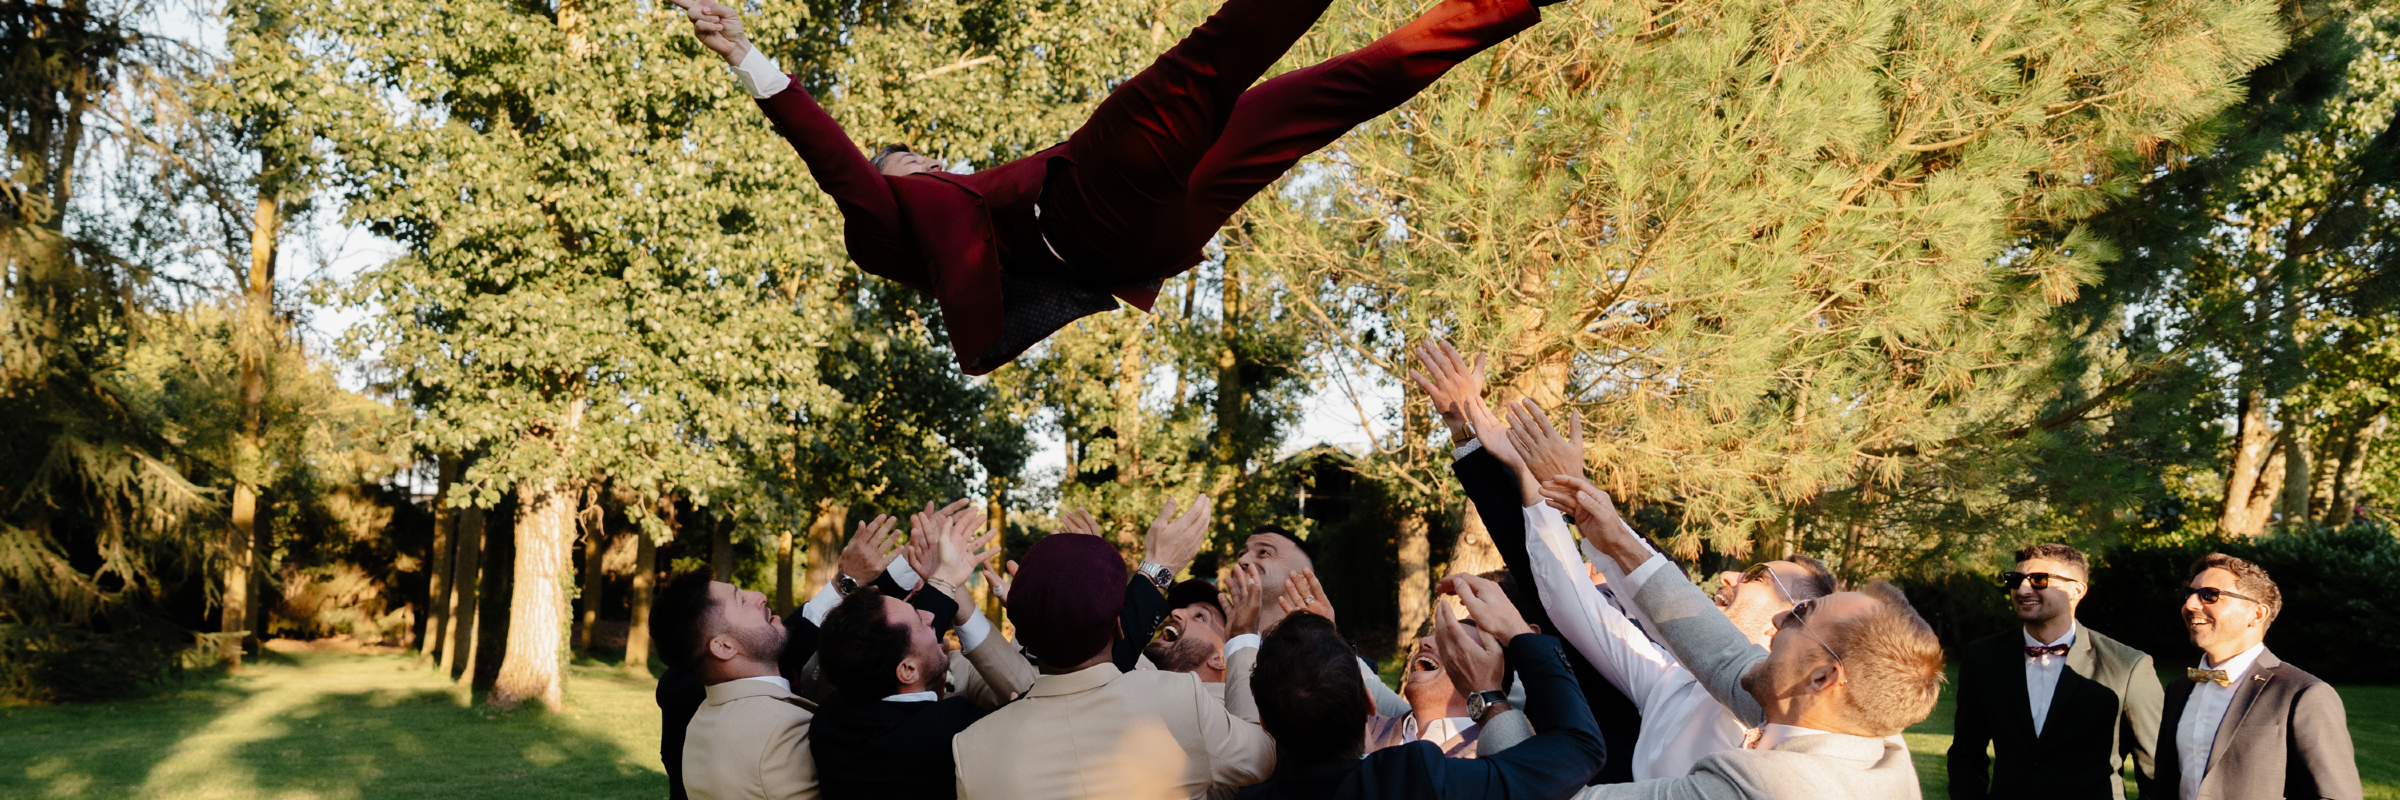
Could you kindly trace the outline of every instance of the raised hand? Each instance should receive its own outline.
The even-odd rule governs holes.
[[[1533,632],[1503,591],[1495,582],[1470,574],[1460,574],[1445,577],[1439,585],[1439,592],[1457,597],[1481,631],[1492,634],[1504,644],[1516,636]]]
[[[1258,623],[1263,610],[1264,582],[1257,570],[1237,562],[1232,569],[1220,576],[1218,583],[1220,590],[1220,605],[1225,609],[1228,638],[1244,634],[1258,633]]]
[[[1007,601],[1009,590],[1018,571],[1018,563],[1013,560],[1006,562],[1005,574],[994,570],[988,565],[979,567],[994,597],[998,598],[1004,605]]]
[[[1435,612],[1436,657],[1460,695],[1500,690],[1505,673],[1505,653],[1501,641],[1481,634],[1477,627],[1461,624],[1452,612],[1449,604],[1437,602]]]
[[[1621,570],[1629,573],[1648,559],[1650,552],[1640,538],[1622,519],[1608,494],[1580,475],[1562,475],[1541,484],[1541,491],[1545,502],[1572,518],[1577,529],[1594,547],[1618,562]]]
[[[837,568],[841,574],[849,577],[860,586],[870,583],[883,573],[894,558],[893,539],[897,520],[889,515],[879,515],[869,521],[860,523],[838,557]]]
[[[697,37],[704,46],[720,55],[728,64],[739,65],[751,48],[736,10],[716,0],[670,0],[683,10],[692,23]]]
[[[1277,598],[1278,606],[1286,616],[1298,611],[1309,611],[1330,621],[1334,620],[1334,610],[1312,567],[1287,576],[1283,594]]]
[[[1462,405],[1462,410],[1482,447],[1513,472],[1519,483],[1520,503],[1528,505],[1541,501],[1539,482],[1532,471],[1528,469],[1525,457],[1515,446],[1511,439],[1510,431],[1479,398]]]
[[[1100,525],[1096,518],[1087,510],[1079,508],[1069,508],[1060,517],[1060,532],[1097,536],[1101,535]]]
[[[1572,412],[1569,418],[1570,436],[1561,437],[1539,405],[1529,398],[1506,406],[1505,411],[1510,426],[1508,436],[1514,450],[1522,456],[1528,473],[1536,482],[1553,480],[1563,476],[1585,477],[1584,445],[1580,411]],[[1528,498],[1529,504],[1539,498]]]
[[[1438,340],[1417,346],[1415,350],[1422,369],[1412,371],[1412,377],[1428,395],[1436,411],[1449,431],[1454,443],[1462,444],[1472,435],[1463,405],[1469,403],[1480,403],[1484,377],[1484,356],[1478,353],[1471,368],[1460,353],[1446,341]]]
[[[1150,525],[1145,535],[1143,560],[1168,567],[1173,572],[1180,572],[1197,554],[1208,533],[1211,516],[1212,503],[1208,495],[1198,495],[1180,516],[1173,498],[1167,499],[1162,510]]]

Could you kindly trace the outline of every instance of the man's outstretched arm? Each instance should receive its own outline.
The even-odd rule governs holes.
[[[736,10],[716,0],[673,0],[688,15],[700,42],[725,60],[777,129],[801,156],[820,188],[835,200],[845,219],[845,239],[851,258],[869,273],[896,280],[925,292],[931,289],[930,277],[905,236],[899,205],[887,180],[826,111],[769,57],[747,42]]]

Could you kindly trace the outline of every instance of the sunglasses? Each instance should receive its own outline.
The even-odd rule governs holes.
[[[2084,583],[2080,579],[2070,576],[2047,573],[2025,573],[2011,572],[2004,573],[2001,577],[2005,587],[2012,592],[2022,584],[2030,582],[2035,590],[2048,589],[2052,581],[2065,581],[2077,583]]]
[[[1807,628],[1807,620],[1814,612],[1821,598],[1812,598],[1795,604],[1786,614],[1786,623],[1778,626],[1795,628],[1825,649],[1839,664],[1842,660],[1840,654]]]
[[[2231,591],[2210,587],[2187,588],[2182,591],[2182,597],[2187,598],[2198,596],[2203,604],[2208,605],[2216,604],[2221,598],[2228,597],[2258,603],[2256,599]]]

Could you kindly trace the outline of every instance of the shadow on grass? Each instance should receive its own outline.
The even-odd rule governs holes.
[[[298,793],[357,798],[496,797],[652,798],[664,792],[663,780],[655,771],[631,762],[618,742],[574,730],[557,716],[533,710],[502,713],[459,707],[452,692],[430,691],[324,694],[283,713],[280,734],[251,741],[231,753],[232,764],[251,774],[258,796]]]
[[[258,689],[228,675],[216,672],[133,699],[69,705],[0,707],[0,766],[0,797],[122,797],[134,794],[152,771],[174,751],[176,743],[205,728],[258,693]]]

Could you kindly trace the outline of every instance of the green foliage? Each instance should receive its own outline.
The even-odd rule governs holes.
[[[145,620],[129,629],[102,633],[81,627],[38,625],[0,624],[0,702],[47,704],[124,698],[181,681],[186,675],[185,654],[193,644],[191,638],[156,620]]]
[[[1658,6],[1580,2],[1545,9],[1546,22],[1463,67],[1391,115],[1362,127],[1311,164],[1332,180],[1290,184],[1286,203],[1252,205],[1244,245],[1285,277],[1323,322],[1324,351],[1344,350],[1391,380],[1403,375],[1403,347],[1432,333],[1496,355],[1496,380],[1509,391],[1578,407],[1594,425],[1591,454],[1607,488],[1641,505],[1666,507],[1679,526],[1663,532],[1687,556],[1704,544],[1736,554],[1781,539],[1834,557],[1853,573],[1881,568],[1955,540],[1908,517],[1878,518],[1895,497],[1954,508],[2005,506],[2013,500],[1990,487],[1992,452],[1961,453],[1956,461],[1920,458],[1945,443],[2006,432],[2041,372],[2046,315],[2093,279],[2110,248],[2078,226],[2138,175],[2119,168],[2121,155],[2189,137],[2191,126],[2240,98],[2239,79],[2283,44],[2271,7],[2257,2],[1726,2]],[[1409,4],[1340,6],[1298,54],[1307,59],[1357,45],[1417,12]]]

